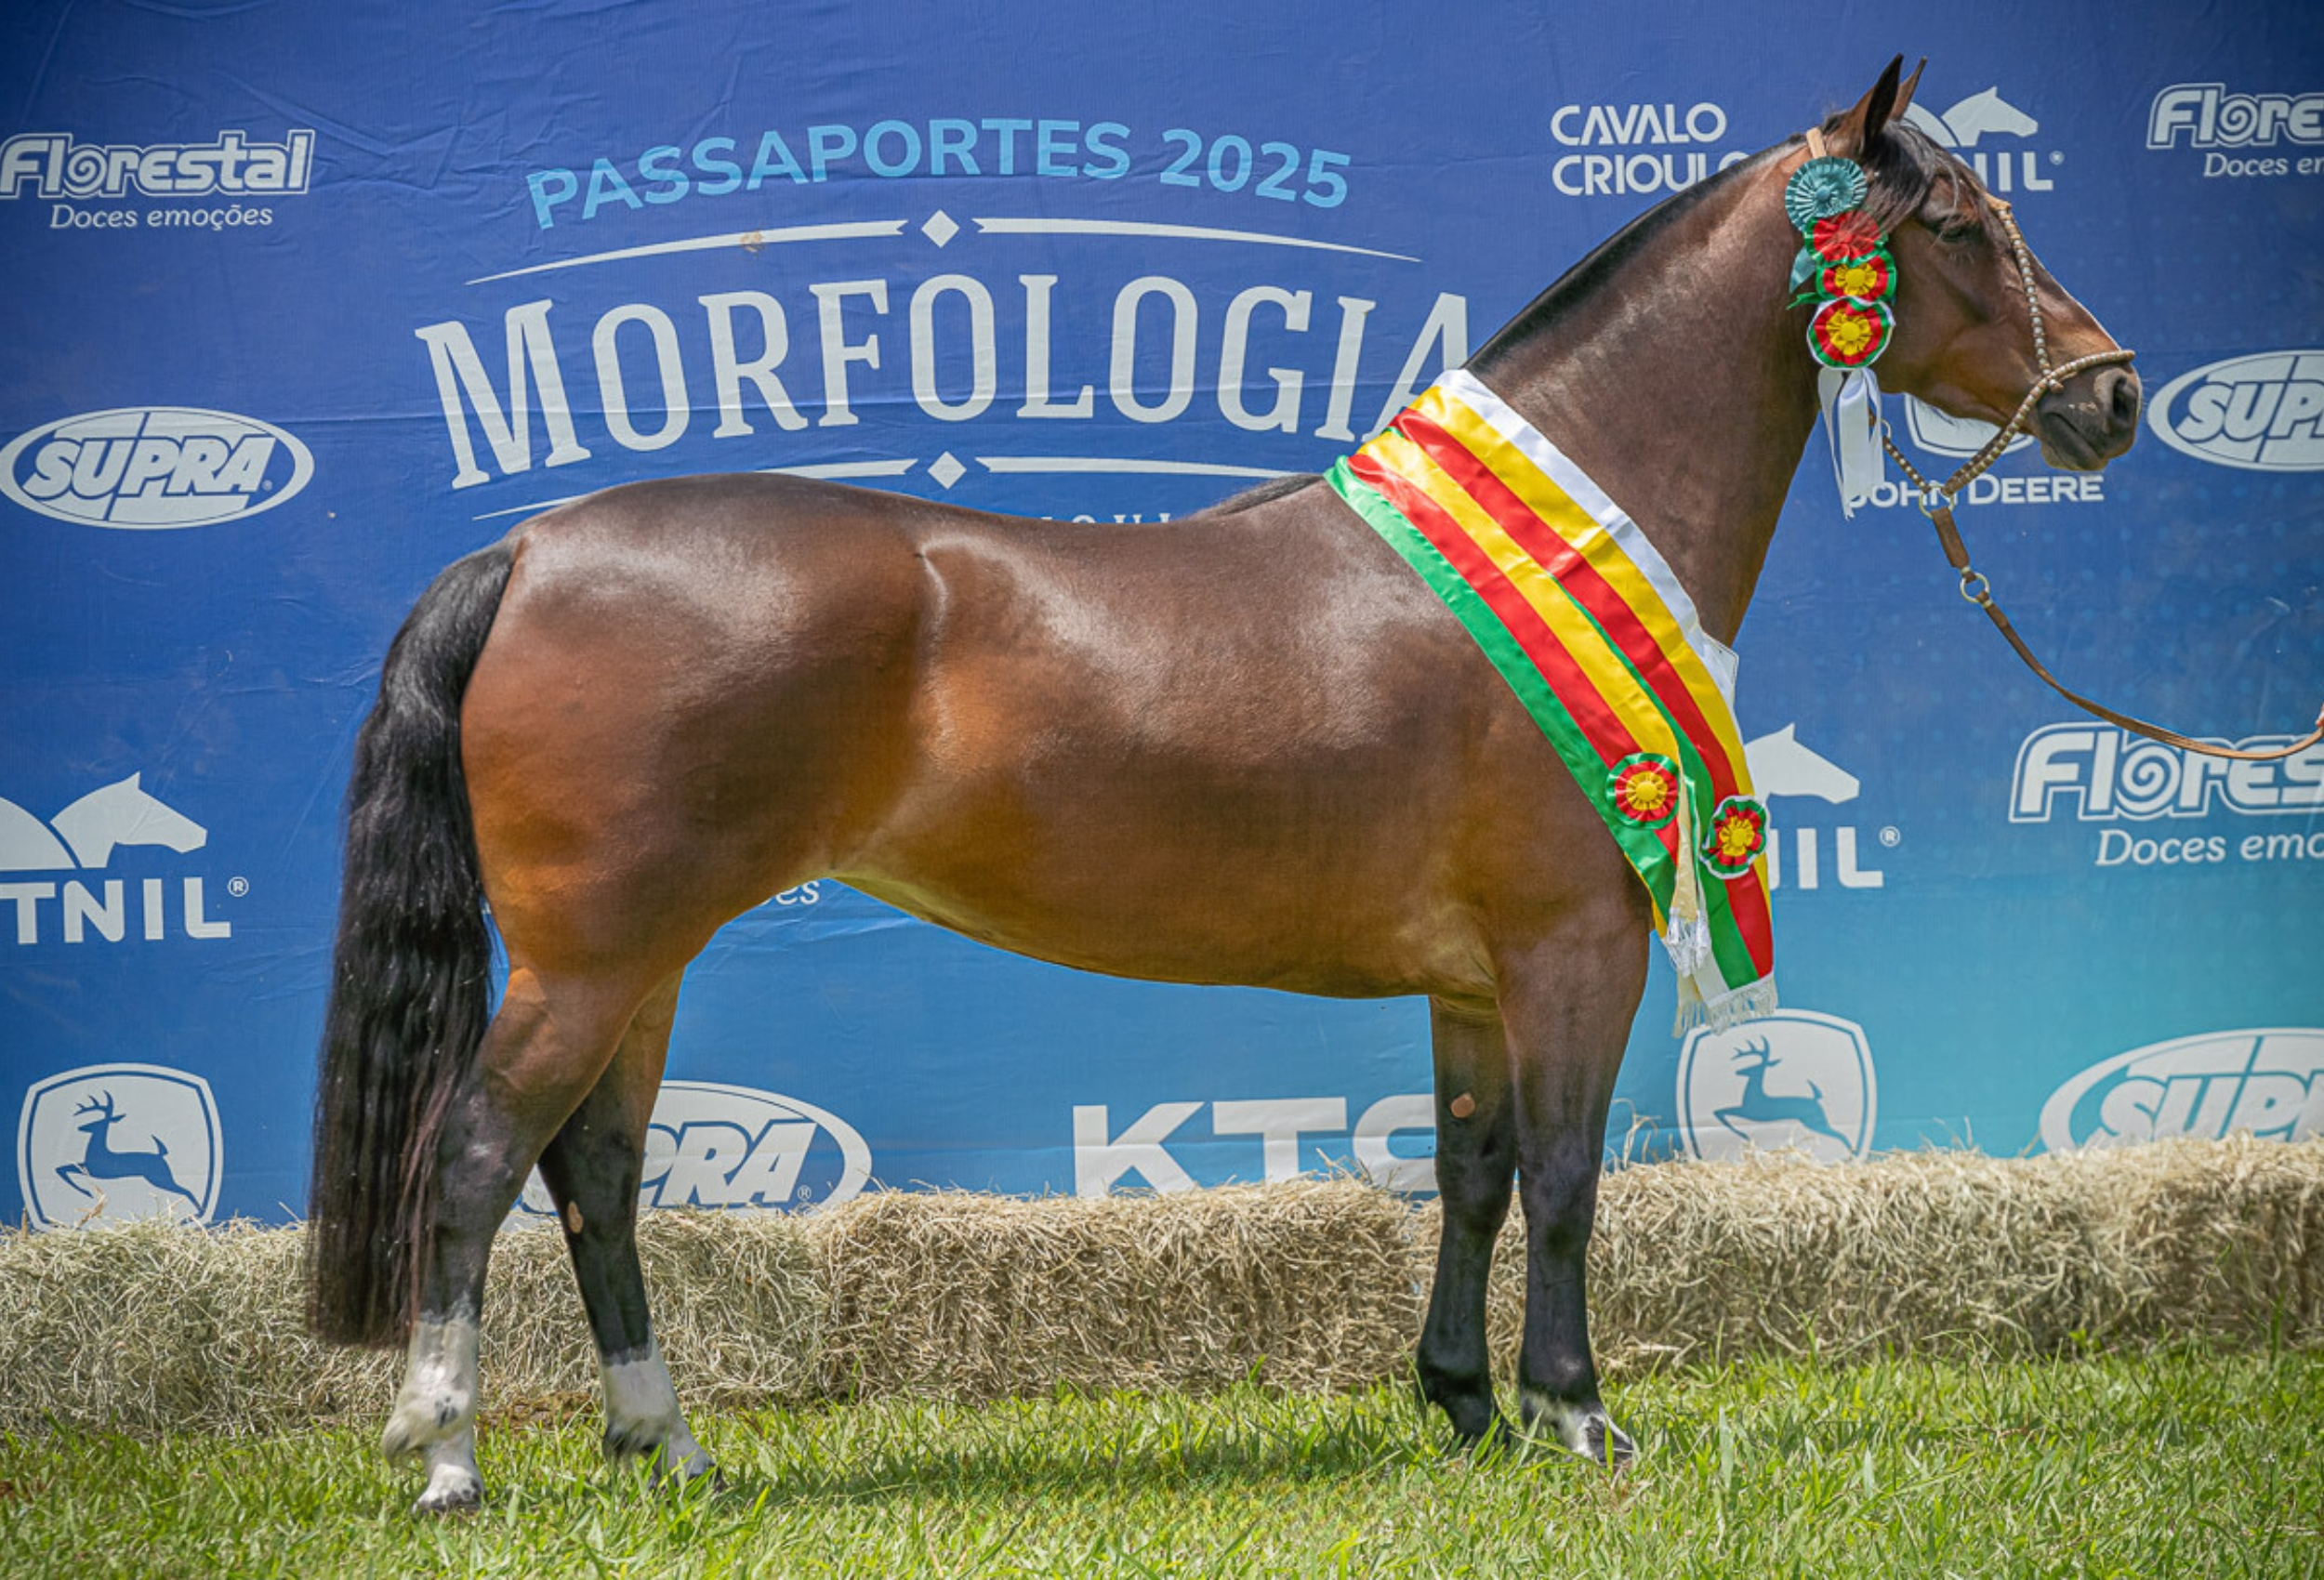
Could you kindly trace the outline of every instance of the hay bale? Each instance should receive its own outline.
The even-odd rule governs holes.
[[[1755,1353],[1816,1353],[1835,1361],[1874,1354],[2040,1356],[2202,1337],[2227,1343],[2324,1344],[2324,1142],[2263,1143],[2247,1136],[2015,1159],[1933,1151],[1830,1165],[1782,1152],[1731,1162],[1647,1165],[1611,1171],[1602,1185],[1589,1271],[1592,1336],[1602,1370],[1611,1376],[1693,1361],[1720,1361]],[[1496,1250],[1487,1314],[1495,1354],[1505,1375],[1512,1370],[1522,1320],[1524,1249],[1522,1215],[1514,1211]],[[1437,1219],[1432,1206],[1415,1219],[1416,1248],[1424,1265],[1433,1256]]]
[[[1398,1199],[1347,1179],[1230,1188],[1172,1195],[1019,1200],[960,1192],[867,1194],[812,1224],[831,1306],[823,1376],[834,1395],[909,1394],[976,1401],[1071,1389],[1213,1390],[1249,1377],[1288,1390],[1337,1389],[1371,1382],[1402,1365],[1419,1310],[1406,1241],[1408,1211]]]
[[[1600,1297],[1601,1352],[1609,1370],[1766,1351],[1819,1353],[1836,1359],[1909,1349],[1930,1353],[2049,1353],[2072,1345],[2075,1334],[2113,1328],[2136,1295],[2117,1217],[2087,1168],[1933,1151],[1830,1167],[1788,1153],[1705,1166],[1625,1169],[1607,1178],[1591,1272]]]
[[[53,1425],[123,1431],[271,1431],[328,1422],[375,1423],[385,1416],[402,1373],[400,1354],[343,1349],[315,1340],[303,1325],[302,1234],[240,1222],[200,1232],[153,1221],[61,1232],[0,1235],[0,1431],[31,1431]],[[663,1212],[642,1221],[639,1240],[660,1336],[681,1397],[693,1405],[802,1398],[812,1391],[824,1304],[805,1237],[791,1220]],[[486,1407],[587,1402],[596,1395],[596,1363],[561,1237],[552,1227],[525,1226],[501,1235],[495,1244],[480,1358]]]
[[[2125,1255],[2143,1274],[2142,1300],[2119,1336],[2152,1343],[2194,1334],[2229,1344],[2324,1347],[2324,1140],[2287,1146],[2242,1135],[2216,1143],[2163,1142],[2111,1153],[2119,1188],[2135,1181],[2123,1205]]]
[[[1438,1214],[1341,1178],[1148,1197],[1024,1200],[959,1193],[873,1193],[815,1218],[668,1211],[645,1216],[640,1240],[663,1350],[689,1407],[893,1393],[978,1400],[1071,1389],[1209,1390],[1247,1378],[1299,1391],[1358,1387],[1401,1374],[1418,1335]],[[2242,1138],[2022,1159],[1925,1152],[1828,1167],[1793,1155],[1621,1168],[1604,1180],[1591,1264],[1593,1336],[1607,1373],[1755,1353],[2039,1355],[2201,1338],[2225,1344],[2324,1345],[2324,1139],[2284,1146]],[[300,1231],[237,1224],[202,1232],[150,1223],[71,1232],[0,1231],[0,1430],[265,1431],[330,1421],[377,1422],[392,1398],[401,1357],[319,1345],[301,1323]],[[482,1360],[486,1406],[495,1413],[591,1404],[596,1366],[560,1234],[540,1225],[504,1233],[495,1250]],[[1512,1365],[1523,1298],[1523,1218],[1513,1212],[1491,1273],[1489,1320],[1497,1357]]]
[[[204,1233],[147,1222],[76,1231],[0,1236],[0,1428],[20,1432],[57,1425],[130,1431],[261,1429],[341,1415],[359,1399],[386,1397],[393,1379],[393,1357],[332,1350],[307,1338],[300,1319],[297,1235],[240,1222]]]

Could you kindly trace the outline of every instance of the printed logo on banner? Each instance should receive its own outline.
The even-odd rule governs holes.
[[[1704,1159],[1731,1159],[1754,1150],[1795,1147],[1826,1163],[1867,1155],[1876,1113],[1876,1081],[1868,1038],[1860,1024],[1815,1011],[1786,1009],[1717,1032],[1701,1027],[1689,1034],[1681,1050],[1676,1081],[1682,1136],[1690,1155]]]
[[[1050,332],[1058,276],[1005,271],[1000,285],[966,272],[940,272],[909,289],[880,277],[806,282],[818,331],[812,349],[795,348],[785,301],[758,289],[698,295],[679,310],[697,323],[699,341],[662,307],[639,300],[612,307],[588,330],[596,402],[571,401],[548,298],[508,308],[482,341],[507,346],[505,378],[496,384],[468,324],[456,320],[420,327],[450,444],[456,491],[495,481],[534,467],[535,415],[548,443],[544,467],[590,460],[576,417],[593,412],[620,450],[654,453],[680,441],[697,423],[690,387],[706,361],[720,397],[712,440],[754,438],[767,420],[787,434],[810,428],[793,387],[823,395],[815,429],[858,425],[857,403],[895,402],[943,424],[988,426],[947,428],[935,455],[771,467],[830,479],[901,478],[921,471],[947,491],[967,475],[1190,474],[1261,481],[1286,469],[1228,462],[1060,454],[1058,421],[1163,425],[1183,418],[1204,389],[1231,426],[1247,433],[1302,433],[1340,445],[1356,442],[1358,416],[1376,431],[1440,372],[1468,358],[1467,298],[1439,292],[1419,319],[1391,327],[1402,362],[1377,414],[1355,411],[1359,370],[1376,352],[1375,300],[1339,295],[1336,323],[1327,329],[1316,289],[1256,283],[1207,305],[1185,282],[1157,271],[1111,288],[1104,405],[1094,380],[1057,394]],[[975,219],[983,234],[1077,234],[1104,223],[1033,217]],[[1001,312],[1022,311],[1023,359],[1002,399]],[[939,209],[918,228],[928,245],[963,245],[963,228]],[[878,242],[904,230],[900,220],[852,227],[852,240]],[[1142,384],[1140,366],[1167,350],[1167,384]],[[654,427],[640,428],[632,396],[653,401]],[[1307,349],[1312,365],[1252,365]],[[1418,258],[1357,247],[1340,248],[1413,264]],[[1328,366],[1327,390],[1319,402],[1309,391]],[[1020,454],[1029,431],[1049,454]],[[992,434],[993,423],[1012,425],[1007,439]],[[883,326],[900,306],[901,329]]]
[[[2013,776],[2008,819],[2016,823],[2047,823],[2069,802],[2080,823],[2148,822],[2232,814],[2238,817],[2300,816],[2312,822],[2324,808],[2324,743],[2276,761],[2236,761],[2212,757],[2135,736],[2116,727],[2089,721],[2042,726],[2021,743]],[[2324,827],[2259,832],[2182,832],[2165,828],[2149,834],[2115,827],[2101,830],[2093,864],[2100,868],[2205,865],[2229,862],[2324,862]],[[2272,734],[2213,743],[2249,751],[2287,746],[2296,736]]]
[[[2184,454],[2223,466],[2263,471],[2309,471],[2324,467],[2324,349],[2258,352],[2209,364],[2175,377],[2149,400],[2148,423],[2162,441]]]
[[[2217,1139],[2242,1130],[2263,1139],[2291,1141],[2324,1135],[2324,1028],[2276,1028],[2214,1032],[2156,1044],[2100,1061],[2062,1085],[2043,1105],[2039,1127],[2045,1149],[2059,1152],[2177,1137]]]
[[[1142,1183],[1158,1192],[1172,1193],[1253,1176],[1238,1166],[1220,1179],[1199,1182],[1170,1149],[1170,1141],[1193,1142],[1182,1130],[1206,1105],[1211,1110],[1211,1137],[1257,1139],[1258,1177],[1273,1183],[1300,1176],[1303,1150],[1333,1154],[1335,1142],[1344,1142],[1366,1176],[1380,1188],[1412,1194],[1433,1192],[1433,1098],[1422,1093],[1392,1095],[1369,1105],[1350,1132],[1344,1097],[1316,1097],[1216,1101],[1168,1101],[1155,1104],[1119,1131],[1114,1130],[1108,1105],[1076,1105],[1071,1112],[1076,1194],[1085,1198],[1107,1195],[1120,1183]]]
[[[14,905],[14,941],[27,946],[58,937],[70,945],[98,939],[119,943],[132,933],[150,941],[169,937],[173,892],[178,900],[174,915],[179,935],[190,940],[223,940],[232,936],[231,921],[208,915],[209,899],[202,875],[186,875],[173,887],[162,877],[46,880],[20,880],[0,876],[0,905]],[[207,830],[141,788],[141,774],[135,773],[76,798],[46,822],[11,800],[0,799],[0,875],[106,869],[122,848],[158,847],[184,855],[206,846]],[[229,879],[226,893],[237,899],[249,890],[247,881],[238,876]]]
[[[313,459],[302,441],[273,424],[229,414],[190,408],[145,407],[116,409],[61,419],[30,430],[0,449],[0,494],[25,508],[76,524],[141,530],[197,527],[243,519],[284,503],[303,489],[313,473]]]
[[[1980,180],[1995,192],[2005,194],[2049,191],[2054,184],[2048,173],[2064,164],[2063,153],[2026,145],[2022,140],[2038,137],[2040,124],[2032,116],[2001,98],[1996,86],[1961,99],[1939,115],[1918,101],[1907,107],[1906,121],[1970,164]]]
[[[1338,208],[1349,197],[1349,154],[1226,130],[1137,129],[1123,122],[991,117],[979,120],[940,116],[922,120],[897,118],[762,128],[754,137],[713,136],[681,145],[601,151],[583,172],[579,163],[535,169],[524,177],[532,211],[540,230],[589,223],[602,211],[628,212],[822,183],[1026,177],[1078,182],[1150,181],[1258,207],[1270,201],[1319,209]],[[941,215],[931,239],[941,247],[961,228]],[[814,239],[830,239],[863,227],[816,226]]]
[[[1860,825],[1841,825],[1827,829],[1795,821],[1789,811],[1770,828],[1767,852],[1770,890],[1789,885],[1796,890],[1815,890],[1822,885],[1827,838],[1832,860],[1831,876],[1839,888],[1859,889],[1884,888],[1886,873],[1868,865],[1870,850]],[[1796,722],[1744,744],[1753,788],[1763,801],[1780,797],[1843,805],[1856,800],[1860,788],[1857,778],[1798,740]],[[1901,842],[1901,832],[1893,824],[1884,824],[1873,836],[1879,847],[1893,849]]]
[[[1716,155],[1710,151],[1726,139],[1730,120],[1724,107],[1712,101],[1631,103],[1565,103],[1550,116],[1551,137],[1565,148],[1582,151],[1560,155],[1551,166],[1553,190],[1566,196],[1665,194],[1684,190],[1749,156],[1750,150],[1730,147]]]
[[[2070,473],[2041,469],[2026,476],[1989,470],[1974,479],[1957,495],[1961,506],[2106,503],[2106,475],[2100,472]],[[1908,434],[1917,448],[1934,455],[1962,458],[1977,454],[1998,430],[1994,424],[1950,415],[1909,394],[1891,397],[1903,405]],[[1856,502],[1878,508],[1918,507],[1919,495],[1900,481],[1887,480],[1875,486],[1867,497]],[[2038,442],[2032,435],[2021,432],[2001,451],[2004,457],[2030,449]]]
[[[691,1081],[667,1081],[661,1086],[649,1125],[640,1200],[642,1207],[702,1207],[765,1211],[821,1209],[849,1201],[869,1182],[873,1157],[858,1131],[832,1113],[800,1099],[746,1086]],[[535,1216],[554,1215],[555,1207],[545,1182],[535,1170],[520,1198],[519,1208]]]
[[[160,1065],[123,1063],[78,1068],[36,1083],[28,1092],[20,1113],[17,1151],[20,1187],[29,1218],[41,1229],[163,1216],[206,1223],[217,1208],[223,1152],[218,1109],[206,1081],[195,1074]]]
[[[1908,434],[1917,447],[1932,454],[1963,458],[1978,454],[1999,430],[1997,425],[1972,419],[1955,417],[1908,393],[1896,397],[1904,405]],[[2019,432],[2003,450],[2002,454],[2014,454],[2032,446],[2036,441],[2029,433]]]
[[[227,129],[200,143],[86,144],[63,132],[21,133],[0,142],[0,203],[28,198],[48,200],[47,229],[54,230],[259,230],[272,225],[275,213],[263,201],[306,195],[313,174],[315,131],[296,128],[279,143],[255,138],[244,129]],[[166,206],[152,208],[88,206],[132,198],[165,201]]]
[[[2298,151],[2324,147],[2324,93],[2231,93],[2224,83],[2172,84],[2158,92],[2150,106],[2146,147],[2162,151],[2183,146],[2202,151],[2201,175],[2208,179],[2312,176],[2324,171],[2324,158]],[[2279,154],[2268,151],[2288,144],[2292,151]]]

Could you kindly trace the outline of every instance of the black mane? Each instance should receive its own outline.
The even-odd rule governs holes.
[[[1804,134],[1789,138],[1694,184],[1641,215],[1599,245],[1538,296],[1474,353],[1468,365],[1486,375],[1516,347],[1546,329],[1608,284],[1652,243],[1725,182],[1772,158],[1781,158],[1800,147]],[[1885,234],[1915,215],[1939,174],[1951,167],[1966,178],[1968,169],[1916,128],[1898,120],[1885,128],[1863,162],[1871,185],[1865,207]],[[1842,116],[1835,114],[1823,123],[1826,133],[1836,130]]]

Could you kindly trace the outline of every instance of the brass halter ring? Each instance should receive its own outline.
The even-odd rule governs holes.
[[[2056,367],[2051,362],[2031,255],[2014,218],[2010,202],[1987,193],[1985,198],[2000,219],[2012,250],[2028,311],[2038,376],[2007,422],[1942,485],[1934,484],[1914,467],[1895,443],[1886,422],[1881,426],[1884,450],[1919,491],[1921,512],[1933,518],[1939,509],[1949,510],[1964,487],[1990,467],[2020,432],[2028,432],[2027,422],[2041,397],[2062,390],[2068,380],[2093,367],[2130,362],[2136,354],[2124,347],[2093,353]]]

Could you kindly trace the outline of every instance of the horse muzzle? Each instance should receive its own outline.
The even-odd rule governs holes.
[[[2047,396],[2037,405],[2032,425],[2045,460],[2053,467],[2073,471],[2096,471],[2128,449],[2136,436],[2143,391],[2137,375],[2128,366],[2111,365],[2094,369],[2069,381],[2064,389]]]

